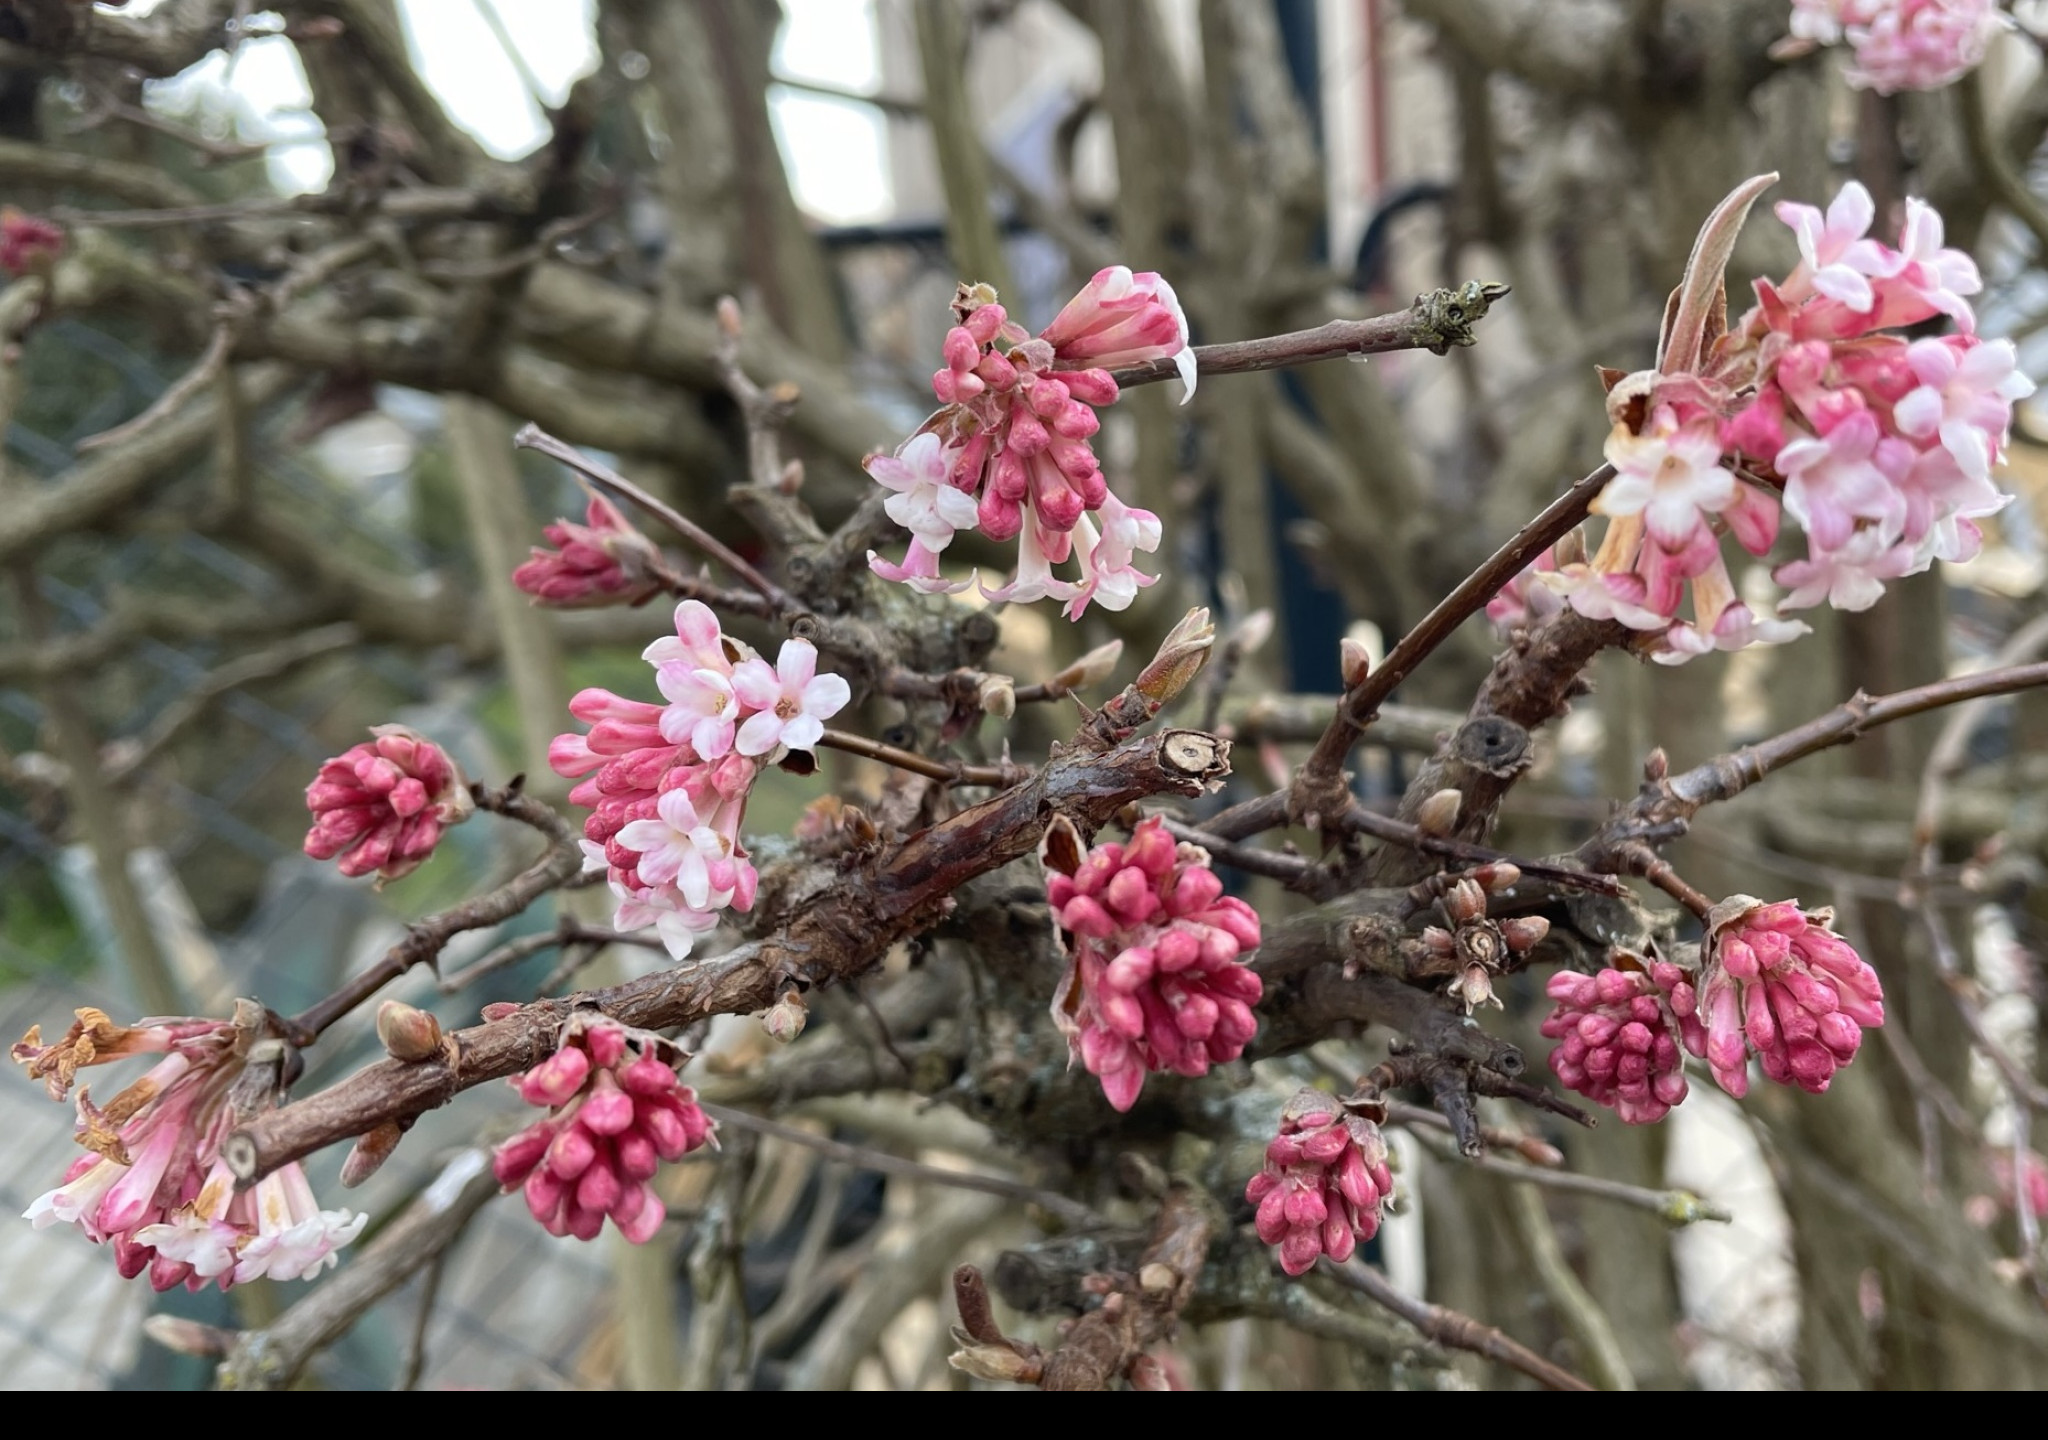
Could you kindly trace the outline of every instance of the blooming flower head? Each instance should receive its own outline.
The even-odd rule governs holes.
[[[1867,608],[1893,580],[1977,552],[1979,520],[2006,503],[1991,477],[2005,447],[2015,402],[2033,391],[2009,341],[1978,339],[1969,300],[1983,285],[1973,260],[1944,243],[1941,217],[1921,201],[1908,200],[1896,249],[1868,236],[1875,208],[1867,191],[1852,182],[1823,211],[1788,200],[1776,210],[1798,239],[1802,261],[1782,282],[1757,281],[1758,303],[1729,330],[1716,329],[1675,371],[1611,375],[1608,409],[1616,424],[1606,450],[1616,473],[1592,507],[1610,520],[1596,556],[1534,577],[1578,612],[1652,634],[1641,647],[1660,662],[1788,639],[1806,627],[1739,599],[1721,545],[1730,536],[1753,556],[1772,550],[1782,512],[1805,531],[1806,557],[1780,566],[1773,577],[1792,592],[1775,608]],[[1898,6],[1872,1],[1811,8],[1806,28],[1817,35],[1837,22],[1853,31]],[[1772,177],[1759,177],[1739,189],[1708,224],[1721,243],[1732,240],[1731,221]],[[1910,340],[1894,331],[1946,314],[1964,333]],[[1689,272],[1681,292],[1696,299],[1708,284]],[[1678,612],[1689,592],[1693,615]]]
[[[457,767],[441,748],[401,725],[372,726],[376,738],[324,763],[305,796],[315,821],[302,846],[307,855],[322,860],[338,857],[341,873],[353,877],[376,872],[382,881],[399,878],[417,868],[435,848],[445,827],[466,820],[475,805]]]
[[[1077,837],[1064,819],[1055,821],[1043,850],[1048,868],[1048,901],[1069,943],[1069,967],[1056,992],[1052,1012],[1076,1059],[1100,1079],[1112,1107],[1125,1112],[1135,1103],[1148,1072],[1166,1070],[1193,1077],[1238,1056],[1257,1030],[1252,1008],[1263,993],[1260,979],[1239,958],[1261,941],[1258,915],[1243,901],[1224,895],[1205,852],[1192,845],[1176,845],[1157,817],[1140,822],[1127,845],[1109,841],[1082,855]]]
[[[358,1236],[367,1217],[345,1211],[320,1209],[299,1164],[284,1165],[241,1192],[220,1153],[227,1134],[279,1100],[282,1048],[259,1005],[241,1000],[233,1020],[159,1020],[140,1027],[120,1027],[96,1010],[81,1010],[68,1035],[48,1046],[32,1028],[13,1055],[61,1100],[79,1068],[145,1052],[163,1056],[150,1071],[101,1108],[84,1088],[77,1094],[78,1142],[90,1152],[73,1163],[58,1187],[38,1197],[24,1214],[38,1227],[74,1224],[94,1243],[109,1244],[124,1278],[147,1274],[154,1289],[227,1287],[263,1276],[286,1279],[309,1277],[338,1263],[336,1252]]]
[[[1706,1060],[1718,1085],[1739,1099],[1748,1091],[1748,1055],[1755,1053],[1767,1078],[1817,1093],[1826,1091],[1836,1070],[1850,1063],[1860,1047],[1863,1029],[1884,1023],[1883,995],[1876,973],[1831,929],[1832,911],[1805,912],[1793,901],[1766,904],[1749,896],[1732,896],[1710,911],[1702,969],[1694,985],[1696,1004],[1674,991],[1673,1006],[1681,1021],[1686,1049]]]
[[[1303,1088],[1284,1107],[1277,1136],[1267,1147],[1264,1168],[1248,1182],[1245,1199],[1256,1207],[1256,1230],[1262,1242],[1275,1247],[1283,1271],[1295,1277],[1307,1272],[1325,1254],[1339,1264],[1350,1258],[1358,1243],[1372,1239],[1381,1224],[1383,1206],[1394,1190],[1386,1145],[1377,1123],[1353,1104],[1316,1089]]]
[[[654,927],[673,958],[686,959],[723,909],[751,910],[758,879],[740,837],[748,795],[761,768],[787,750],[810,750],[823,735],[823,722],[850,701],[850,688],[841,676],[816,673],[816,649],[805,640],[786,641],[774,667],[722,632],[716,615],[700,602],[686,601],[675,609],[675,633],[656,640],[644,651],[666,704],[634,700],[595,688],[573,697],[569,710],[590,729],[555,737],[548,753],[553,770],[579,782],[570,792],[571,802],[591,809],[584,826],[586,854],[604,871],[618,903],[614,922],[623,932]]]
[[[992,600],[1024,602],[1051,597],[1067,602],[1068,616],[1078,619],[1090,603],[1123,609],[1152,578],[1133,568],[1133,553],[1157,549],[1160,527],[1153,514],[1124,505],[1111,494],[1089,441],[1099,427],[1097,409],[1115,402],[1120,391],[1108,368],[1171,357],[1191,393],[1195,374],[1185,321],[1170,286],[1159,276],[1114,266],[1099,273],[1040,336],[1031,337],[1013,322],[988,286],[962,287],[953,307],[959,320],[942,347],[946,366],[932,377],[934,391],[944,407],[893,455],[871,457],[866,468],[891,494],[884,508],[913,537],[901,563],[869,553],[870,568],[881,577],[931,593],[957,592],[978,579],[950,581],[939,570],[939,557],[960,530],[976,529],[992,540],[1019,542],[1018,568],[1006,583],[979,587]],[[1072,559],[1082,573],[1079,582],[1062,579],[1053,568]]]
[[[1660,1122],[1687,1094],[1676,1004],[1691,1010],[1692,990],[1685,972],[1665,962],[1654,962],[1648,971],[1607,968],[1593,975],[1563,970],[1552,976],[1546,988],[1557,1007],[1541,1026],[1542,1035],[1561,1042],[1550,1054],[1548,1065],[1563,1085],[1614,1111],[1627,1124]]]
[[[534,547],[530,558],[513,571],[514,586],[534,597],[535,602],[560,609],[643,603],[664,588],[651,571],[660,554],[654,545],[633,528],[616,506],[600,495],[591,494],[584,525],[561,518],[544,528],[544,536],[556,549]]]
[[[1853,59],[1844,73],[1852,86],[1877,90],[1880,94],[1938,89],[1954,82],[1982,62],[1992,37],[2009,22],[1994,0],[1792,0],[1791,37],[1772,53],[1790,57],[1818,44],[1849,43]]]
[[[565,1025],[553,1055],[511,1082],[524,1100],[551,1112],[502,1144],[494,1156],[494,1172],[505,1189],[522,1188],[530,1211],[552,1235],[594,1240],[608,1218],[631,1244],[646,1243],[666,1218],[665,1206],[649,1184],[662,1161],[673,1161],[714,1139],[715,1126],[698,1106],[693,1089],[681,1083],[677,1067],[688,1058],[657,1034],[629,1028],[597,1012],[578,1011]]]

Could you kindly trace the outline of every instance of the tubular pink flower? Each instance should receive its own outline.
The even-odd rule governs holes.
[[[1967,478],[1988,480],[2009,436],[2013,403],[2034,393],[2033,382],[2017,370],[2017,352],[2009,340],[1982,342],[1969,335],[1916,340],[1907,349],[1907,363],[1919,384],[1900,398],[1893,408],[1893,423],[1901,434],[1924,445],[1937,441]]]
[[[1134,273],[1120,264],[1102,269],[1039,336],[1051,345],[1057,359],[1064,363],[1085,362],[1088,367],[1111,370],[1156,358],[1173,358],[1184,387],[1184,399],[1192,397],[1197,381],[1195,360],[1188,346],[1187,321],[1172,287],[1155,272]]]
[[[1669,406],[1658,407],[1644,433],[1634,434],[1618,424],[1606,443],[1605,454],[1617,474],[1593,501],[1593,512],[1608,516],[1643,515],[1650,537],[1668,550],[1683,549],[1707,518],[1734,503],[1738,487],[1735,475],[1721,465],[1722,447],[1712,418],[1701,417],[1681,426],[1676,412]]]
[[[809,641],[791,638],[782,645],[774,669],[757,657],[734,667],[733,686],[742,703],[754,711],[740,728],[735,747],[744,756],[767,755],[781,747],[806,751],[813,749],[824,732],[823,721],[838,713],[851,700],[850,688],[842,676],[816,673],[817,651]]]
[[[1246,1200],[1256,1207],[1255,1227],[1261,1241],[1274,1248],[1283,1270],[1292,1277],[1304,1274],[1325,1254],[1339,1264],[1350,1258],[1358,1244],[1372,1239],[1381,1224],[1383,1207],[1393,1190],[1387,1147],[1376,1122],[1326,1092],[1304,1088],[1284,1108],[1277,1135],[1267,1148],[1264,1168],[1246,1185]]]
[[[700,820],[694,806],[682,789],[662,793],[656,802],[657,817],[629,822],[615,836],[618,844],[639,854],[636,870],[641,879],[652,887],[674,886],[688,909],[703,911],[722,907],[730,901],[735,882],[728,839]]]
[[[513,584],[545,606],[571,608],[644,603],[663,589],[653,570],[660,558],[658,549],[635,529],[609,500],[593,493],[582,525],[561,518],[544,528],[544,536],[556,549],[534,548],[529,559],[513,571]]]
[[[554,1056],[512,1083],[526,1101],[552,1111],[498,1147],[493,1160],[494,1173],[506,1190],[522,1188],[530,1211],[552,1235],[594,1240],[607,1217],[630,1243],[645,1244],[666,1217],[665,1207],[648,1185],[659,1166],[715,1140],[715,1125],[702,1111],[691,1088],[681,1083],[678,1064],[662,1059],[676,1047],[652,1032],[629,1029],[606,1016],[584,1011],[565,1024]],[[580,1078],[571,1087],[559,1079],[572,1073]]]
[[[1069,967],[1056,991],[1052,1016],[1070,1045],[1070,1056],[1099,1078],[1112,1107],[1124,1112],[1135,1103],[1148,1072],[1166,1070],[1193,1077],[1238,1056],[1257,1030],[1252,1009],[1263,991],[1258,977],[1239,958],[1260,940],[1259,918],[1243,901],[1223,895],[1205,852],[1191,845],[1177,846],[1156,817],[1139,822],[1127,844],[1108,842],[1089,851],[1071,875],[1056,871],[1048,876],[1048,898],[1058,924],[1069,939]],[[1048,844],[1047,865],[1056,863]]]
[[[717,760],[733,748],[739,706],[730,674],[714,669],[685,669],[681,663],[657,666],[657,685],[670,704],[660,712],[659,738],[675,745],[687,744],[703,760]]]
[[[377,872],[381,880],[397,879],[417,868],[434,849],[444,828],[468,818],[475,805],[456,766],[438,746],[400,725],[372,726],[376,741],[355,746],[343,755],[325,762],[305,796],[315,822],[302,845],[306,855],[322,860],[339,857],[339,871],[351,877]]]
[[[1614,1111],[1626,1124],[1658,1123],[1686,1097],[1679,1014],[1692,1011],[1695,996],[1688,976],[1676,966],[1656,961],[1648,971],[1609,968],[1592,975],[1562,970],[1551,978],[1546,989],[1557,1007],[1541,1026],[1542,1035],[1561,1042],[1550,1054],[1548,1065],[1563,1085]]]
[[[675,635],[659,637],[643,651],[643,660],[657,667],[678,663],[691,670],[706,668],[730,675],[734,662],[727,654],[720,624],[715,614],[701,602],[688,599],[677,606],[674,616]]]
[[[1842,187],[1824,215],[1815,207],[1788,201],[1778,203],[1774,212],[1796,235],[1809,282],[1816,291],[1860,313],[1870,312],[1876,301],[1870,278],[1896,273],[1900,258],[1876,241],[1865,238],[1876,212],[1869,190],[1853,180]]]
[[[1747,1057],[1754,1052],[1767,1078],[1817,1093],[1826,1091],[1836,1070],[1852,1061],[1862,1042],[1862,1030],[1884,1024],[1883,994],[1876,973],[1831,929],[1832,911],[1805,912],[1791,900],[1767,905],[1749,896],[1732,896],[1710,911],[1702,970],[1696,980],[1697,1005],[1690,1007],[1673,994],[1687,1050],[1707,1061],[1717,1083],[1737,1099],[1747,1093]]]

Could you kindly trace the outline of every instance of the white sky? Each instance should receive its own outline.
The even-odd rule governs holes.
[[[415,63],[454,121],[497,157],[513,160],[533,151],[547,136],[541,105],[560,105],[574,81],[597,65],[592,0],[397,0]],[[275,145],[267,156],[272,182],[287,195],[321,190],[332,174],[333,163],[292,43],[276,36],[245,41],[232,60],[218,51],[172,80],[151,86],[152,104],[194,118],[204,129],[253,141],[306,137],[302,143]],[[770,93],[771,112],[800,206],[828,224],[880,219],[891,209],[883,116],[871,107],[775,86]],[[777,45],[775,67],[779,74],[858,92],[876,90],[881,76],[872,0],[784,0],[788,19]],[[539,91],[538,98],[485,17],[488,5]],[[276,15],[252,15],[252,30],[277,26]]]

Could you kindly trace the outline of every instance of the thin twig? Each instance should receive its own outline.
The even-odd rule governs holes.
[[[128,440],[181,408],[188,399],[214,381],[223,371],[232,352],[237,330],[233,322],[223,321],[216,324],[208,346],[191,369],[170,385],[141,413],[118,425],[80,440],[73,447],[76,452],[84,453]]]
[[[1491,303],[1507,294],[1506,287],[1472,282],[1456,290],[1442,289],[1418,298],[1415,304],[1399,312],[1358,320],[1333,320],[1312,329],[1250,340],[1192,347],[1198,377],[1271,370],[1348,357],[1417,349],[1446,353],[1449,347],[1474,344],[1471,326],[1486,315]],[[1178,377],[1176,361],[1165,357],[1111,371],[1121,388]]]
[[[547,891],[555,889],[580,871],[583,857],[575,834],[550,806],[518,790],[479,788],[478,806],[526,824],[548,837],[549,848],[521,873],[497,889],[410,924],[405,935],[378,963],[287,1023],[297,1043],[307,1043],[416,963],[433,960],[455,934],[500,923],[521,912]]]
[[[411,1329],[393,1389],[402,1392],[412,1391],[416,1388],[425,1365],[427,1332],[438,1295],[447,1253],[443,1250],[435,1254],[422,1279],[422,1290]]]
[[[1592,1391],[1594,1387],[1581,1378],[1549,1362],[1499,1331],[1459,1312],[1405,1295],[1357,1258],[1338,1266],[1326,1257],[1318,1261],[1321,1272],[1369,1297],[1410,1323],[1427,1338],[1452,1348],[1467,1350],[1517,1370],[1555,1391]]]
[[[1468,618],[1482,608],[1544,550],[1552,546],[1585,519],[1594,500],[1615,473],[1612,466],[1603,464],[1551,503],[1432,609],[1364,680],[1345,695],[1297,780],[1297,787],[1326,788],[1334,784],[1354,743],[1370,724],[1380,704],[1391,696],[1393,690]]]
[[[572,916],[564,916],[554,929],[516,938],[497,947],[469,966],[440,979],[437,988],[442,995],[453,994],[486,975],[516,964],[542,951],[559,946],[585,944],[591,945],[628,944],[651,949],[663,949],[662,941],[652,935],[621,932],[607,928],[587,925]]]
[[[1033,773],[1031,767],[1010,764],[976,765],[935,759],[851,733],[827,728],[818,743],[823,746],[883,763],[948,784],[1002,789],[1021,783]]]
[[[1466,1157],[1451,1143],[1434,1134],[1417,1134],[1418,1141],[1440,1157],[1524,1184],[1595,1197],[1651,1212],[1676,1229],[1704,1221],[1731,1223],[1732,1212],[1683,1189],[1659,1190],[1560,1169],[1542,1168],[1489,1155]]]
[[[585,478],[627,500],[666,525],[727,568],[774,605],[782,608],[792,603],[786,593],[726,545],[672,507],[583,453],[529,422],[515,434],[513,442],[517,447],[535,450],[575,470]]]
[[[859,1169],[897,1175],[925,1183],[975,1191],[1038,1206],[1074,1225],[1099,1225],[1102,1218],[1087,1206],[1054,1192],[1004,1177],[932,1166],[876,1150],[824,1137],[744,1110],[704,1102],[702,1109],[716,1121],[799,1145]]]

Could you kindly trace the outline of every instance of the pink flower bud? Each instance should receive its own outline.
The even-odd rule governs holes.
[[[1291,1275],[1306,1273],[1324,1253],[1341,1262],[1379,1229],[1382,1205],[1392,1189],[1384,1142],[1373,1122],[1355,1114],[1339,1113],[1330,1096],[1304,1089],[1283,1110],[1278,1136],[1267,1146],[1265,1167],[1247,1183],[1246,1199],[1256,1207],[1255,1225],[1261,1241],[1276,1248],[1282,1268]]]

